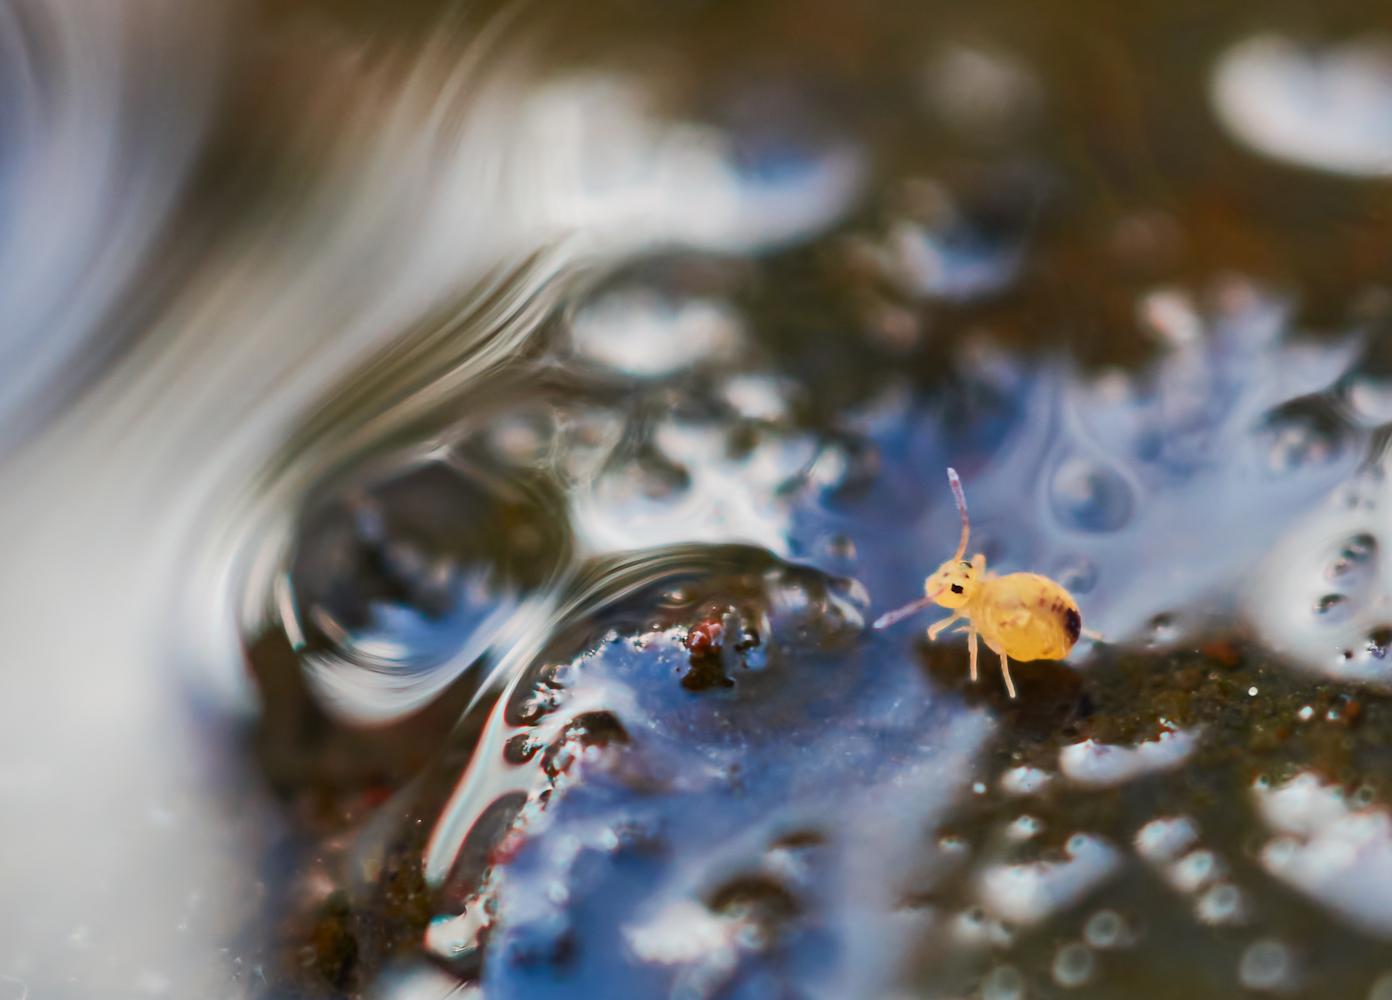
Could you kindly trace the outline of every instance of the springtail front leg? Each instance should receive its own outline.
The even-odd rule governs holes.
[[[962,616],[954,614],[936,623],[928,628],[927,632],[927,636],[930,641],[935,641],[938,635],[951,624],[958,620]]]

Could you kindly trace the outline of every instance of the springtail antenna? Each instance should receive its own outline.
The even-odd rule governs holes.
[[[954,468],[948,467],[947,472],[949,481],[963,524],[961,539],[953,561],[959,561],[963,559],[969,539],[969,522],[965,497],[959,477]],[[875,629],[884,629],[936,603],[932,598],[926,596],[902,607],[886,613],[876,620],[871,626]]]
[[[873,629],[882,629],[894,624],[936,603],[930,598],[924,597],[902,607],[886,613],[876,620],[873,624]]]
[[[963,559],[967,549],[970,528],[966,500],[960,479],[954,468],[948,467],[947,472],[948,480],[962,520],[962,533],[958,549],[954,557],[954,561],[959,561]]]

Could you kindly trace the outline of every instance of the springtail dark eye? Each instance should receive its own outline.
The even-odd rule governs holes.
[[[953,593],[957,594],[961,594],[964,592],[964,588],[958,584],[952,584],[950,589]]]

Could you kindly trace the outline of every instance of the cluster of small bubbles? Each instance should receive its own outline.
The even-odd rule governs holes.
[[[1242,984],[1250,989],[1268,991],[1283,991],[1292,988],[1295,975],[1295,960],[1287,946],[1274,939],[1263,939],[1251,944],[1244,952],[1238,965],[1238,976]]]
[[[981,992],[982,1000],[1023,1000],[1027,995],[1027,982],[1025,976],[1014,966],[1002,965],[995,968],[986,976],[982,984]]]
[[[1072,988],[1083,985],[1092,979],[1096,968],[1095,954],[1086,944],[1074,942],[1061,946],[1055,955],[1051,970],[1054,981],[1061,987]]]

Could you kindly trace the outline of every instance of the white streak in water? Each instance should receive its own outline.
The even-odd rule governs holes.
[[[1264,819],[1278,834],[1261,852],[1261,862],[1269,873],[1336,913],[1353,927],[1380,938],[1392,938],[1392,816],[1384,805],[1351,810],[1337,787],[1324,785],[1314,774],[1305,773],[1274,789],[1259,782],[1252,791]]]
[[[1060,862],[1044,861],[1013,865],[995,865],[982,870],[979,882],[980,899],[986,908],[1003,919],[1022,924],[1036,924],[1054,913],[1078,902],[1110,876],[1120,863],[1116,850],[1100,837],[1076,833],[1066,844],[1068,860]]]
[[[1134,747],[1100,744],[1090,740],[1062,748],[1059,757],[1061,771],[1070,781],[1089,787],[1111,787],[1146,775],[1173,769],[1183,764],[1198,746],[1198,736],[1195,730],[1164,731],[1156,740],[1143,742]]]

